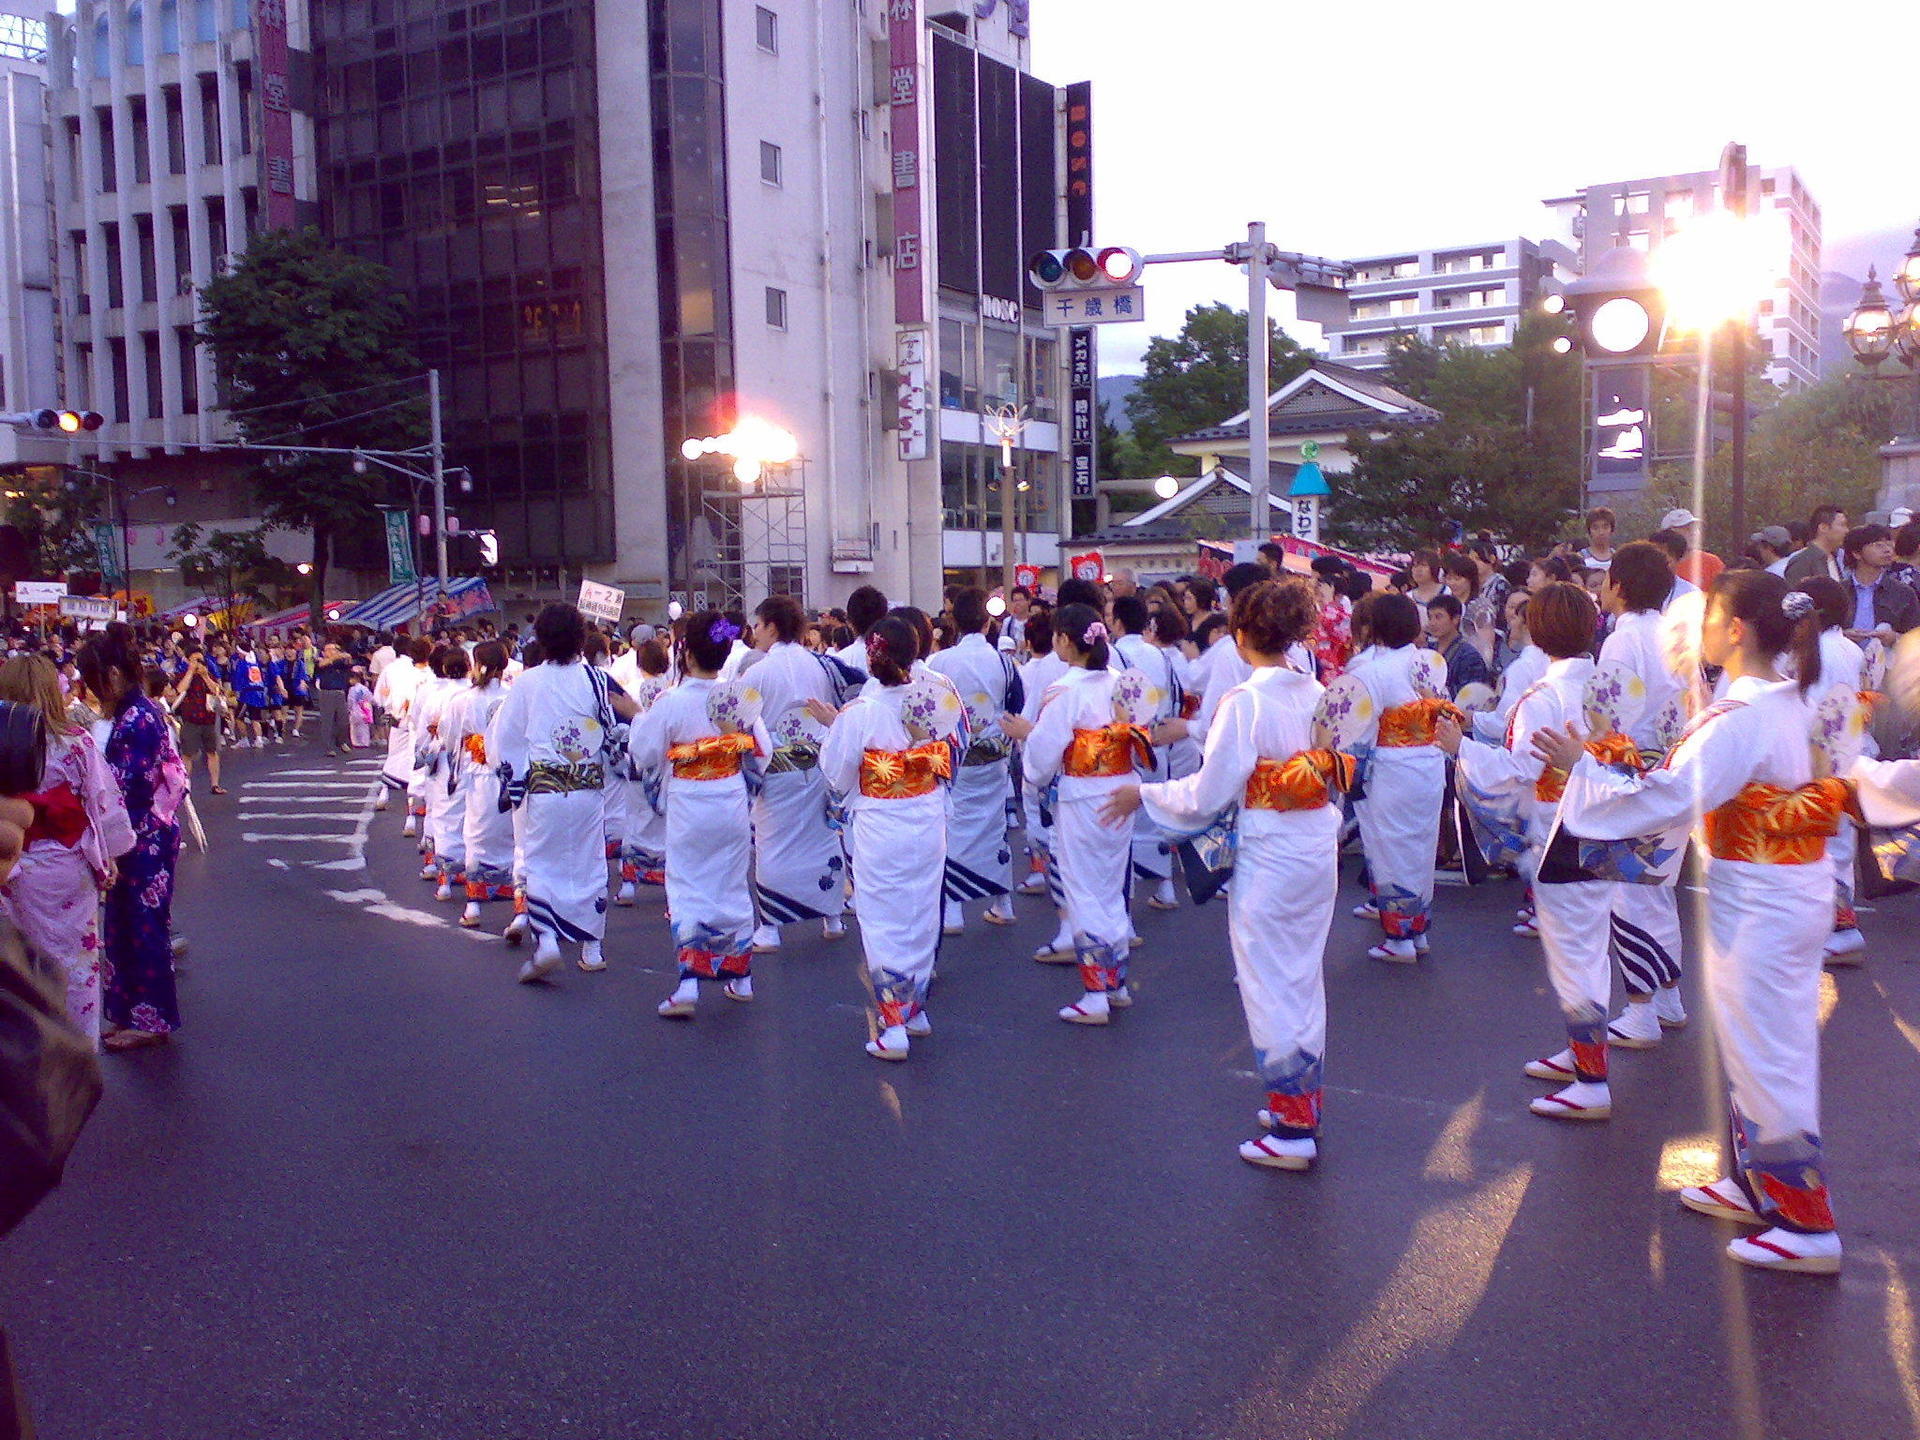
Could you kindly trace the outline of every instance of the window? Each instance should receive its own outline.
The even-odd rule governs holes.
[[[213,76],[202,76],[200,82],[200,105],[202,113],[203,147],[202,162],[206,164],[219,164],[222,158],[221,119],[217,83]]]
[[[103,193],[114,193],[117,187],[116,153],[112,110],[105,108],[97,108],[95,113],[97,118],[101,189]]]
[[[168,170],[172,175],[183,175],[186,169],[184,126],[181,90],[176,86],[163,90],[163,121]]]
[[[102,226],[105,256],[108,308],[120,308],[124,303],[121,244],[118,224],[107,224]]]
[[[765,290],[766,322],[770,327],[782,330],[788,329],[788,298],[786,290],[770,287]]]
[[[92,49],[92,71],[95,79],[109,79],[113,71],[111,49],[110,23],[107,12],[103,9],[95,20]]]
[[[766,53],[773,54],[778,52],[778,17],[775,12],[763,6],[755,6],[756,39],[759,49]]]
[[[1388,338],[1383,336],[1350,336],[1345,339],[1343,353],[1350,356],[1384,355],[1388,347]]]
[[[159,15],[161,52],[165,54],[178,54],[180,50],[179,0],[160,0]]]
[[[187,415],[194,415],[198,413],[197,351],[192,327],[180,327],[176,332],[182,395],[181,413]]]
[[[763,140],[760,144],[760,171],[763,182],[777,187],[783,183],[782,147]]]
[[[135,219],[137,258],[140,281],[140,301],[150,303],[157,300],[157,266],[154,229],[151,215],[138,215]]]
[[[160,419],[164,418],[164,389],[161,359],[160,336],[154,332],[145,332],[142,337],[144,368],[146,385],[147,419]]]
[[[125,63],[130,66],[144,65],[143,6],[138,0],[128,7],[123,39]]]
[[[129,102],[134,172],[134,183],[146,184],[151,182],[148,116],[144,100],[136,98]]]
[[[216,40],[218,31],[217,0],[193,0],[194,38],[199,43],[210,43]]]

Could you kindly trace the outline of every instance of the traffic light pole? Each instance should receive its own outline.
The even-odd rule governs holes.
[[[448,594],[448,553],[446,523],[444,447],[443,440],[440,372],[436,367],[429,372],[431,474],[433,486],[437,577],[439,597],[443,602]]]
[[[1248,229],[1248,357],[1250,537],[1257,546],[1271,535],[1269,464],[1270,426],[1267,383],[1270,368],[1269,339],[1266,306],[1267,275],[1265,227],[1264,222],[1250,222]]]

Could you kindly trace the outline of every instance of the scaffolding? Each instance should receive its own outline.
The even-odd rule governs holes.
[[[694,609],[699,609],[703,593],[707,608],[744,610],[771,594],[788,594],[805,604],[808,552],[805,495],[807,462],[801,461],[766,468],[759,480],[748,486],[715,477],[707,480],[701,491],[701,530],[692,559]]]

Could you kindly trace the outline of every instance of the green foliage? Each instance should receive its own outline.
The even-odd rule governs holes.
[[[316,229],[267,231],[254,238],[234,269],[201,290],[203,317],[197,337],[209,347],[241,437],[249,443],[401,450],[423,443],[426,430],[423,370],[410,349],[408,310],[387,269],[331,246]],[[377,467],[356,475],[347,459],[315,456],[262,457],[252,476],[268,525],[313,532],[316,594],[323,594],[329,536],[376,522],[374,502],[393,498],[395,477]]]
[[[1129,445],[1121,448],[1119,476],[1150,479],[1163,474],[1189,475],[1194,472],[1194,459],[1171,452],[1166,443],[1178,435],[1218,425],[1247,409],[1248,387],[1247,312],[1220,303],[1190,308],[1178,336],[1153,338],[1147,349],[1143,376],[1125,403],[1132,425]],[[1269,321],[1269,393],[1305,370],[1313,356]]]
[[[1350,476],[1336,483],[1324,524],[1331,543],[1363,551],[1408,550],[1440,538],[1448,521],[1459,521],[1469,534],[1485,529],[1501,539],[1541,546],[1563,529],[1579,503],[1581,373],[1577,356],[1554,354],[1550,342],[1563,331],[1563,321],[1535,314],[1523,321],[1513,346],[1491,351],[1430,343],[1408,334],[1395,338],[1383,378],[1400,391],[1440,412],[1442,419],[1422,427],[1348,438],[1356,463]]]
[[[0,522],[18,528],[28,541],[35,576],[58,577],[75,570],[94,572],[100,568],[91,528],[95,519],[110,518],[105,488],[90,472],[78,468],[33,466],[19,480],[9,479],[7,501]]]
[[[267,588],[288,585],[293,577],[286,563],[268,552],[264,538],[273,527],[266,525],[244,530],[219,530],[210,532],[194,521],[176,527],[169,537],[170,552],[188,585],[223,600],[223,608],[231,610],[239,600],[265,601]]]
[[[1816,506],[1832,502],[1857,518],[1874,505],[1883,474],[1878,449],[1896,431],[1903,404],[1912,403],[1899,389],[1912,382],[1902,375],[1900,385],[1845,372],[1784,396],[1765,385],[1749,385],[1760,406],[1750,425],[1745,472],[1745,522],[1736,534],[1731,517],[1731,445],[1720,443],[1705,468],[1703,487],[1696,491],[1693,465],[1684,462],[1657,467],[1636,515],[1651,524],[1676,504],[1693,509],[1706,518],[1706,547],[1723,555],[1740,554],[1750,533],[1767,525],[1807,520]]]

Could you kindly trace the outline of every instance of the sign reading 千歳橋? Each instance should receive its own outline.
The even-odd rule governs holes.
[[[389,569],[389,584],[413,583],[418,579],[413,556],[413,544],[406,513],[398,510],[384,511],[385,532]]]
[[[287,9],[286,0],[252,0],[254,16],[254,44],[261,89],[261,116],[260,159],[264,220],[268,228],[291,228],[295,222],[295,168]]]
[[[583,578],[575,606],[584,614],[595,620],[616,624],[621,620],[626,596],[625,590]]]

